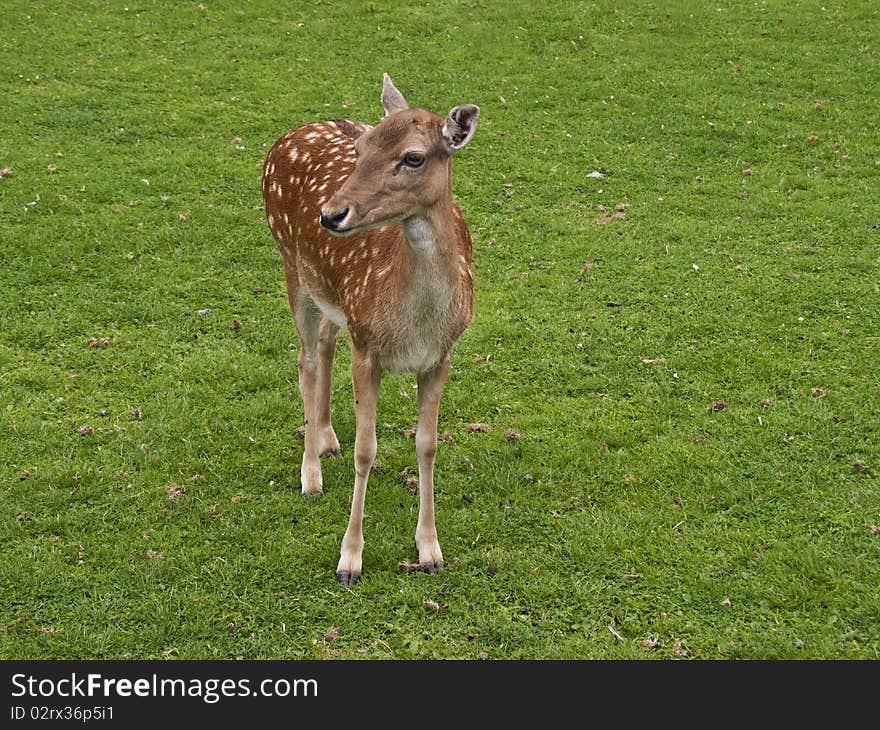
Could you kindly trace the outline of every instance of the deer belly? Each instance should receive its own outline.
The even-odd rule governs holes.
[[[341,309],[331,304],[312,294],[312,299],[321,311],[322,314],[338,326],[343,328],[347,328],[347,318]]]
[[[300,283],[307,293],[309,297],[320,310],[322,314],[338,326],[347,328],[347,319],[326,277],[319,274],[319,268],[304,256],[300,256],[298,260],[298,273]]]
[[[417,341],[404,348],[391,352],[380,358],[382,367],[394,373],[411,372],[421,373],[429,370],[443,358],[445,351],[435,342]]]

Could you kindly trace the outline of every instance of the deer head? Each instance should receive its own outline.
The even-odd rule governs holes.
[[[381,99],[385,114],[384,120],[355,140],[356,165],[350,176],[323,207],[320,213],[320,223],[333,234],[342,235],[383,227],[421,214],[430,207],[449,200],[451,192],[451,156],[469,142],[476,129],[480,108],[470,104],[455,106],[445,118],[426,110],[409,108],[402,94],[385,73]]]

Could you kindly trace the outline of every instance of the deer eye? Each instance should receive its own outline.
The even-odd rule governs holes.
[[[425,160],[425,156],[419,153],[411,152],[406,154],[403,161],[406,166],[413,168],[418,168],[423,164]]]

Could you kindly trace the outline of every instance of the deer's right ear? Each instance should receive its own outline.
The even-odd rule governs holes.
[[[383,88],[381,98],[382,104],[386,117],[396,112],[409,108],[407,103],[399,90],[394,85],[386,72],[383,77]]]
[[[479,115],[479,107],[470,103],[452,108],[442,126],[442,134],[447,150],[450,154],[464,147],[473,136],[476,129]]]

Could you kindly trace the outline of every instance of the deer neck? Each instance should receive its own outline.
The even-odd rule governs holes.
[[[406,243],[401,247],[402,265],[399,270],[401,288],[409,293],[411,300],[421,300],[424,305],[431,299],[435,308],[442,309],[449,306],[454,299],[459,279],[456,226],[451,199],[436,204],[401,222]]]
[[[405,263],[418,267],[429,266],[441,274],[454,272],[457,243],[455,222],[451,199],[446,199],[434,204],[421,212],[404,220],[402,226],[406,243],[403,252]]]

